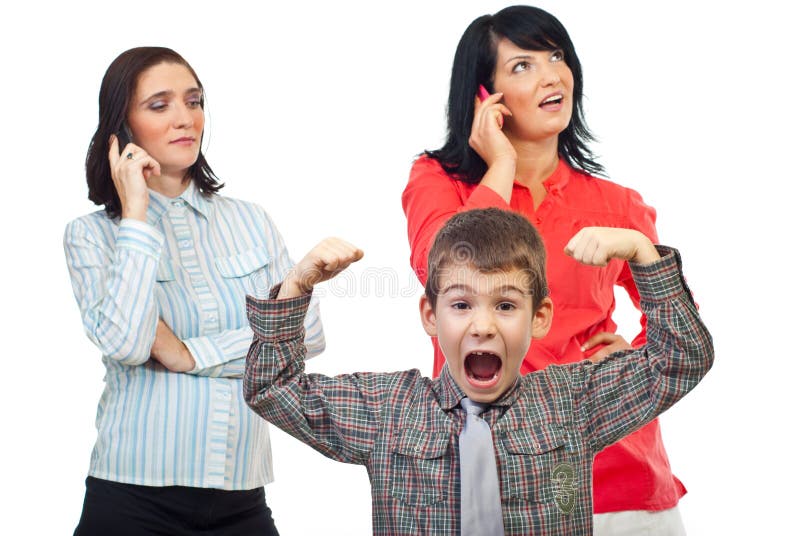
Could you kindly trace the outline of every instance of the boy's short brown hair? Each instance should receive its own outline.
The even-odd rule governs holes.
[[[494,208],[486,208],[461,212],[452,217],[437,234],[428,255],[428,276],[424,292],[433,307],[436,303],[436,298],[439,292],[438,283],[442,271],[453,265],[464,264],[484,273],[491,273],[520,269],[528,275],[528,287],[535,309],[548,294],[545,267],[546,254],[542,240],[539,234],[526,218],[513,212]]]

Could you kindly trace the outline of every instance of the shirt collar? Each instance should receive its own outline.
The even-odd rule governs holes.
[[[572,171],[572,169],[566,161],[560,158],[559,158],[557,166],[554,172],[543,183],[543,185],[548,192],[548,193],[557,194],[566,186],[569,181]]]
[[[557,166],[553,173],[542,183],[549,194],[559,194],[566,186],[569,181],[572,174],[575,170],[568,165],[563,159],[559,159]],[[514,185],[522,188],[526,188],[528,187],[516,181],[515,181]]]
[[[452,377],[446,364],[445,364],[440,375],[440,379],[441,391],[439,395],[439,402],[442,409],[449,411],[460,405],[460,400],[466,396],[462,389],[458,385]],[[507,407],[513,404],[519,396],[521,382],[521,378],[518,377],[511,389],[499,399],[489,404],[491,406],[500,406]]]
[[[458,385],[452,377],[450,373],[447,364],[445,364],[442,369],[440,376],[439,376],[441,388],[439,404],[442,408],[447,411],[451,410],[459,405],[461,399],[466,396],[462,389]]]
[[[149,197],[149,202],[147,212],[147,221],[152,225],[157,223],[170,206],[179,205],[183,203],[187,204],[207,219],[210,215],[211,207],[210,203],[196,187],[193,180],[190,179],[186,188],[180,195],[174,198],[170,198],[151,189],[148,189]]]

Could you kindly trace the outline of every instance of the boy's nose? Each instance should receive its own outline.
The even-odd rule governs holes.
[[[478,310],[473,314],[470,326],[470,334],[474,336],[483,337],[493,337],[497,332],[494,317],[491,313]]]

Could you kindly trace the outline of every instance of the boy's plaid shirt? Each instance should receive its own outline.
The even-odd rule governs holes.
[[[678,251],[659,246],[662,260],[646,266],[630,263],[648,320],[647,345],[639,349],[616,353],[600,363],[583,362],[549,368],[520,378],[514,388],[482,415],[492,428],[500,482],[505,533],[509,535],[541,534],[570,536],[592,534],[591,467],[594,454],[654,418],[690,391],[710,368],[714,357],[711,338],[701,321],[682,276]],[[248,355],[244,386],[245,401],[262,417],[334,460],[365,465],[372,483],[373,531],[375,535],[456,535],[460,533],[458,439],[464,416],[458,402],[464,395],[445,368],[439,379],[424,378],[417,370],[391,373],[362,373],[332,377],[304,373],[303,321],[309,296],[287,300],[259,300],[248,296],[248,314],[255,336]]]

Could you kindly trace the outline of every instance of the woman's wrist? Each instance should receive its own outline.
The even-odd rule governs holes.
[[[191,352],[183,341],[179,340],[180,344],[180,353],[182,357],[181,361],[183,370],[183,372],[188,372],[192,370],[196,367],[196,362]]]
[[[492,162],[480,183],[480,184],[489,188],[502,197],[506,202],[510,202],[511,195],[516,172],[516,158],[512,157],[502,157]]]
[[[121,216],[124,220],[126,218],[138,220],[146,223],[146,218],[147,206],[129,206],[123,205],[121,212]]]
[[[490,171],[494,171],[495,173],[510,174],[512,181],[516,171],[517,157],[513,154],[504,154],[495,158],[491,162],[487,162],[487,173]]]

